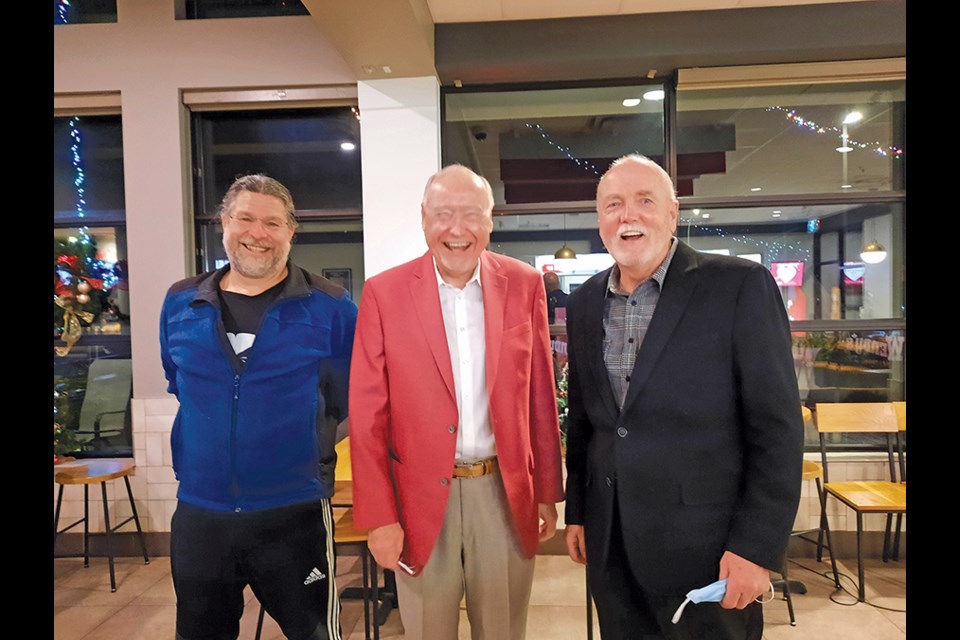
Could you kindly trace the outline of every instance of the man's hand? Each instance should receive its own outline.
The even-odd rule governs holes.
[[[569,557],[575,562],[582,564],[586,564],[586,559],[584,529],[582,525],[577,525],[571,524],[566,526],[565,533],[565,539]]]
[[[368,532],[368,547],[377,562],[382,568],[395,571],[399,571],[398,562],[403,548],[404,534],[402,527],[398,522],[373,529]]]
[[[720,605],[726,609],[743,609],[758,598],[769,592],[770,588],[770,577],[767,569],[727,550],[721,558],[719,566],[719,579],[727,578],[726,594]]]
[[[556,533],[556,525],[558,518],[558,513],[555,504],[549,503],[539,503],[538,510],[540,522],[539,531],[539,541],[542,542],[551,538]]]

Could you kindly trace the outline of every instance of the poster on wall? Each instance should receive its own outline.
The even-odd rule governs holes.
[[[352,283],[352,270],[349,268],[334,268],[326,269],[322,269],[322,276],[345,289],[353,296]]]
[[[798,287],[802,286],[803,278],[804,262],[799,261],[795,262],[772,262],[770,268],[771,272],[775,279],[779,287]]]

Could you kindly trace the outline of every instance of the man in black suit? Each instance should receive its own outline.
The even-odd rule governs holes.
[[[603,638],[636,638],[760,640],[763,614],[756,600],[770,590],[769,570],[780,570],[800,497],[803,429],[798,388],[792,361],[788,320],[772,274],[760,265],[742,259],[697,253],[675,238],[679,207],[669,175],[644,156],[631,155],[614,162],[598,184],[597,199],[600,237],[617,264],[582,284],[569,298],[567,324],[570,364],[566,504],[566,541],[571,559],[587,564]],[[676,626],[669,620],[689,591],[723,578],[728,580],[723,602],[688,605]]]

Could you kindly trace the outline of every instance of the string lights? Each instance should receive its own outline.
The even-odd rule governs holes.
[[[753,236],[726,234],[722,228],[698,225],[692,220],[680,218],[681,224],[692,224],[698,229],[709,234],[746,245],[751,245],[765,249],[770,261],[779,261],[782,253],[787,255],[782,256],[791,259],[796,259],[798,255],[807,260],[811,259],[811,250],[800,244],[793,244],[776,241],[766,241]]]
[[[545,141],[565,155],[578,166],[586,171],[591,172],[598,176],[601,175],[596,165],[586,160],[582,160],[572,154],[570,148],[554,142],[549,134],[544,130],[540,124],[535,124],[525,123],[525,126],[538,132]]]
[[[903,150],[895,146],[884,146],[879,140],[867,143],[856,141],[848,137],[844,138],[844,133],[841,128],[822,125],[798,115],[795,109],[790,109],[778,106],[767,107],[768,112],[778,111],[785,114],[786,118],[801,128],[820,134],[832,133],[838,134],[848,147],[863,149],[871,149],[879,155],[892,157],[898,159],[903,158]]]
[[[67,13],[70,6],[69,0],[59,0],[57,7],[58,17],[60,21],[60,24],[68,24]]]

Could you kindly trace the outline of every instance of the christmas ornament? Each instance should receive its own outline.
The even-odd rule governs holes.
[[[77,295],[77,302],[82,305],[87,303],[90,299],[89,295],[88,295],[84,293],[81,293]]]
[[[91,288],[91,286],[88,282],[84,281],[80,281],[77,285],[77,289],[81,294],[85,294],[89,292]],[[81,301],[81,303],[85,303],[85,301]]]

